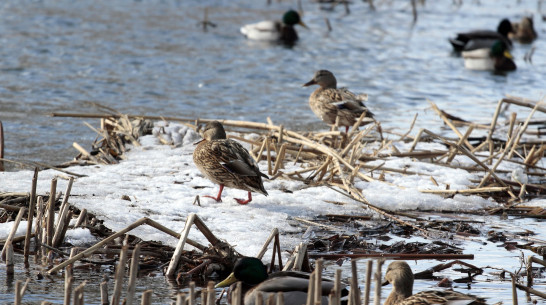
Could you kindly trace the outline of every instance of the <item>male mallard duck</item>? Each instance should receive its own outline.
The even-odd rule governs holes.
[[[444,304],[462,304],[481,305],[486,304],[484,299],[469,295],[453,291],[437,291],[433,290],[420,292],[416,294],[413,294],[413,289],[414,277],[410,266],[404,261],[394,261],[388,266],[385,277],[388,282],[393,285],[392,291],[385,301],[384,305],[421,305]]]
[[[533,17],[524,16],[519,23],[512,23],[513,29],[514,29],[513,33],[509,37],[517,40],[523,44],[528,44],[533,42],[538,36],[534,28],[533,21]]]
[[[283,16],[282,21],[262,21],[257,23],[244,25],[240,30],[242,34],[248,38],[253,40],[274,41],[279,41],[290,44],[298,40],[298,35],[293,26],[297,24],[307,28],[305,24],[301,19],[299,13],[293,10],[288,10]]]
[[[456,38],[449,39],[455,51],[473,50],[486,47],[489,48],[497,39],[503,42],[508,50],[512,47],[512,43],[508,37],[509,33],[513,32],[513,28],[512,25],[508,19],[503,19],[499,24],[496,32],[489,30],[479,30],[463,33],[458,33]]]
[[[307,292],[309,284],[309,274],[302,272],[278,272],[268,275],[265,265],[259,259],[251,257],[244,257],[237,260],[234,266],[233,271],[227,278],[216,285],[216,288],[226,287],[238,281],[242,281],[243,291],[243,305],[254,305],[256,298],[258,292],[262,292],[264,301],[261,303],[266,305],[266,301],[269,295],[278,292],[283,292],[284,300],[284,305],[298,305],[305,304],[307,299]],[[334,286],[334,282],[323,280],[322,285],[322,304],[328,304],[328,296]],[[343,290],[341,295],[347,295],[347,291]]]
[[[330,71],[324,70],[320,70],[315,72],[312,80],[304,84],[304,87],[317,84],[321,86],[310,95],[309,102],[310,107],[315,114],[325,122],[330,125],[334,125],[337,119],[340,126],[345,126],[347,133],[349,127],[353,125],[365,111],[366,117],[373,118],[373,113],[362,103],[368,99],[367,94],[361,94],[357,95],[344,88],[337,89],[337,82],[335,76]],[[360,126],[370,123],[369,121],[363,121]]]
[[[496,41],[490,48],[483,48],[470,51],[463,51],[462,55],[465,64],[465,68],[473,70],[484,70],[507,71],[513,71],[517,68],[509,51],[506,49],[505,44],[500,41]]]
[[[248,191],[248,199],[235,199],[239,204],[248,204],[252,199],[251,192],[258,192],[267,196],[268,194],[264,188],[261,177],[265,177],[269,179],[267,175],[261,173],[256,163],[252,158],[244,147],[236,141],[226,138],[226,133],[221,123],[217,121],[213,121],[205,125],[203,132],[203,140],[199,141],[197,146],[193,153],[193,158],[194,162],[198,168],[209,180],[220,185],[220,189],[217,197],[205,196],[214,199],[218,202],[221,202],[221,196],[224,186]]]

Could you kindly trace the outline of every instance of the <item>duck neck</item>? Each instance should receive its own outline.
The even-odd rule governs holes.
[[[400,283],[395,283],[397,284],[393,284],[393,288],[392,291],[385,301],[384,305],[395,305],[401,302],[407,298],[412,295],[412,286],[414,285],[409,286],[405,285],[400,285]]]

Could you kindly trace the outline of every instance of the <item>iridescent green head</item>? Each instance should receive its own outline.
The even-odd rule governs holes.
[[[283,15],[283,19],[282,20],[284,24],[289,25],[295,25],[301,23],[301,19],[299,14],[298,12],[293,10],[289,10]]]
[[[491,47],[491,49],[490,53],[492,57],[505,57],[510,58],[512,57],[506,46],[501,40],[497,40]]]
[[[267,270],[264,264],[259,259],[251,257],[245,257],[238,259],[234,266],[233,272],[223,281],[219,283],[214,287],[219,288],[228,286],[237,281],[241,281],[246,284],[252,286],[256,285],[264,281],[268,278]]]

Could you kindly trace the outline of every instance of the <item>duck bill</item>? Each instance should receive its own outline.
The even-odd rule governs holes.
[[[215,285],[215,288],[218,288],[227,287],[236,282],[237,282],[237,278],[236,280],[234,273],[231,273],[226,279]]]
[[[309,28],[304,22],[300,20],[298,23],[298,25],[299,25],[307,29],[309,29]]]
[[[193,144],[193,145],[197,145],[205,140],[206,139],[202,139],[198,141],[194,143]]]
[[[507,58],[512,59],[513,59],[513,57],[511,53],[507,50],[502,54]]]
[[[302,87],[305,87],[317,84],[317,83],[314,79],[302,85]]]

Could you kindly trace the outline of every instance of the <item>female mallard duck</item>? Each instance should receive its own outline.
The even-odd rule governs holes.
[[[362,103],[368,99],[367,94],[361,94],[357,95],[344,88],[337,89],[337,82],[335,76],[330,71],[324,70],[318,70],[314,75],[312,80],[304,84],[304,87],[317,84],[321,86],[310,95],[309,102],[310,107],[314,113],[326,123],[332,125],[336,124],[337,119],[340,126],[345,126],[347,133],[349,127],[353,125],[360,117],[366,111],[366,117],[373,118],[373,113]],[[360,127],[371,122],[368,120],[363,120]]]
[[[533,42],[538,36],[534,28],[533,21],[532,17],[524,16],[520,22],[512,24],[514,30],[513,34],[508,37],[518,40],[521,44],[528,44]]]
[[[262,291],[264,300],[261,304],[266,304],[266,301],[270,294],[279,292],[283,292],[284,300],[284,304],[289,305],[298,305],[305,304],[307,299],[307,292],[309,285],[309,274],[302,272],[278,272],[268,275],[265,265],[259,259],[251,257],[244,257],[237,260],[234,266],[233,271],[227,278],[215,286],[217,288],[226,287],[238,281],[242,281],[243,293],[243,305],[255,305],[257,293]],[[322,285],[322,304],[328,304],[328,296],[333,288],[335,283],[327,280],[323,280]],[[346,296],[348,292],[344,289],[341,294]]]
[[[455,51],[459,51],[480,49],[485,47],[489,48],[495,41],[500,40],[505,45],[506,49],[510,49],[512,47],[512,43],[508,37],[508,34],[514,32],[512,25],[508,19],[503,19],[499,24],[496,32],[489,30],[479,30],[463,33],[458,33],[456,38],[449,39]]]
[[[505,44],[500,41],[496,41],[490,48],[483,48],[470,51],[463,51],[462,55],[465,64],[465,68],[473,70],[483,70],[506,71],[513,71],[517,68],[509,51],[506,49]]]
[[[388,266],[385,277],[388,282],[393,285],[392,291],[385,301],[384,305],[421,305],[444,304],[461,304],[482,305],[486,304],[484,299],[469,295],[453,291],[437,291],[433,290],[420,292],[416,294],[413,294],[413,289],[414,277],[410,266],[404,261],[394,261]]]
[[[227,139],[225,131],[221,123],[217,121],[213,121],[205,125],[203,132],[203,140],[199,141],[197,146],[193,153],[193,158],[194,162],[198,168],[209,180],[220,185],[220,189],[217,197],[209,196],[204,196],[215,199],[217,202],[221,202],[221,196],[224,186],[248,191],[248,199],[234,199],[240,204],[248,204],[252,199],[251,192],[258,192],[267,196],[268,194],[264,188],[261,176],[269,179],[267,175],[261,173],[257,165],[243,146],[234,140]]]
[[[248,38],[253,40],[272,41],[279,41],[290,44],[298,40],[298,35],[293,26],[297,24],[307,28],[301,19],[299,13],[293,10],[288,10],[283,16],[282,21],[262,21],[257,23],[244,25],[240,30],[242,34]]]

